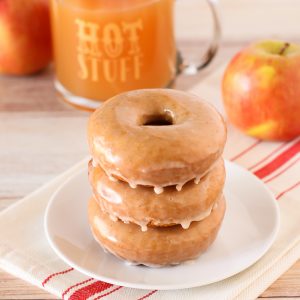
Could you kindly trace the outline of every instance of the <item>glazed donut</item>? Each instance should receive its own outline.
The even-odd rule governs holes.
[[[163,187],[173,185],[181,186],[192,179],[202,177],[222,154],[226,138],[226,127],[222,117],[211,105],[194,95],[179,91],[167,89],[149,89],[128,92],[116,96],[107,101],[91,115],[88,127],[88,137],[90,149],[95,164],[99,164],[110,178],[114,177],[127,182],[133,187],[137,185],[154,186],[158,193]]]
[[[102,210],[110,215],[112,219],[118,218],[127,223],[130,222],[140,225],[143,231],[147,230],[147,225],[158,226],[168,226],[176,224],[181,224],[183,228],[187,229],[192,221],[200,221],[209,215],[216,200],[221,195],[225,179],[225,172],[223,159],[219,159],[212,169],[203,178],[198,185],[192,181],[188,182],[179,193],[174,186],[167,187],[164,193],[157,195],[149,187],[139,186],[135,189],[130,188],[127,183],[120,181],[114,182],[108,179],[104,171],[99,167],[93,167],[91,161],[89,164],[89,178],[94,194],[95,199]]]
[[[126,224],[121,221],[112,221],[107,214],[102,211],[94,198],[90,199],[88,213],[90,226],[95,239],[99,242],[102,247],[117,256],[131,262],[151,266],[160,266],[180,263],[184,261],[194,259],[206,250],[215,239],[223,219],[225,211],[225,202],[224,197],[220,197],[216,207],[208,217],[199,222],[193,222],[189,228],[185,230],[179,225],[167,227],[150,227],[147,232],[142,232],[138,226],[132,223]]]

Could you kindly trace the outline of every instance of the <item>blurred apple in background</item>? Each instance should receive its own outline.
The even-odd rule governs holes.
[[[272,140],[288,140],[300,135],[300,46],[282,41],[267,40],[252,45],[242,50],[232,59],[227,68],[224,75],[222,85],[223,100],[229,120],[237,127],[247,134],[261,139]]]
[[[48,0],[0,0],[0,74],[23,75],[34,73],[47,66],[51,59],[51,37],[50,30],[49,7]]]

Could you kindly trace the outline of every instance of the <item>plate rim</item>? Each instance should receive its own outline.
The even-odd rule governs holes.
[[[140,289],[149,290],[147,289],[164,290],[171,290],[193,288],[207,285],[221,281],[233,276],[247,269],[259,261],[264,256],[274,243],[279,231],[281,222],[279,205],[273,194],[266,184],[252,173],[250,171],[234,162],[224,159],[225,165],[225,169],[230,168],[236,168],[240,171],[245,172],[267,193],[273,205],[275,216],[275,225],[270,235],[268,243],[266,243],[263,249],[255,259],[242,267],[236,268],[232,271],[225,274],[223,272],[222,276],[215,276],[214,280],[209,280],[203,283],[197,284],[196,282],[190,283],[185,283],[173,285],[167,284],[159,285],[155,285],[139,283],[132,283],[116,279],[112,279],[92,272],[79,266],[58,249],[50,236],[48,223],[49,219],[49,212],[57,196],[64,188],[67,185],[76,177],[80,175],[85,169],[79,170],[61,183],[54,193],[50,197],[44,214],[43,225],[47,241],[57,256],[70,266],[83,274],[93,278],[99,280],[112,284],[130,288]]]

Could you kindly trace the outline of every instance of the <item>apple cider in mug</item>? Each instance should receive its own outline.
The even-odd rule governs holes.
[[[205,0],[211,10],[214,22],[213,38],[205,55],[199,55],[199,61],[190,63],[177,54],[174,32],[174,6],[179,3],[186,4],[188,0],[183,1],[167,0],[51,0],[51,13],[56,75],[55,87],[66,101],[78,107],[92,110],[98,107],[100,103],[117,94],[130,90],[146,88],[162,88],[171,86],[178,73],[195,74],[210,63],[217,50],[220,36],[220,27],[217,10],[217,2],[213,0]]]
[[[121,92],[141,88],[164,87],[168,86],[174,78],[176,72],[175,68],[176,50],[173,32],[173,8],[174,0],[115,0],[111,1],[103,0],[52,0],[52,21],[57,85],[59,89],[63,89],[64,93],[69,93],[84,98],[101,101]]]

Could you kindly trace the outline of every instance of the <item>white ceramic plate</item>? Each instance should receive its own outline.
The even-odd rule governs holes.
[[[209,284],[229,277],[245,269],[254,263],[265,254],[272,244],[279,229],[279,210],[275,199],[262,182],[249,172],[233,163],[226,162],[227,177],[224,191],[227,203],[227,209],[221,229],[215,242],[203,255],[193,262],[183,264],[176,266],[160,268],[150,268],[142,266],[130,266],[112,255],[104,252],[94,240],[87,221],[87,204],[91,194],[87,176],[87,170],[80,172],[64,183],[53,196],[48,206],[45,217],[45,229],[48,240],[53,249],[63,260],[76,269],[94,278],[114,284],[135,288],[150,289],[181,289]]]

